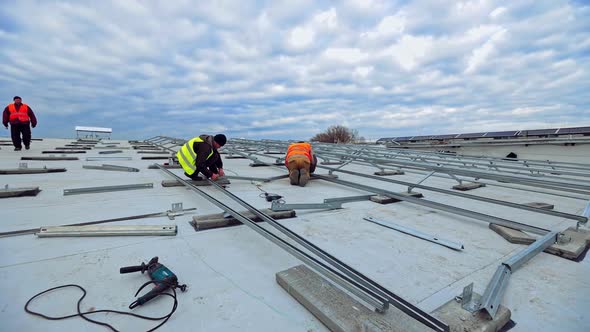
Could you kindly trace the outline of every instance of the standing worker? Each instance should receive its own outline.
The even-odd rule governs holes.
[[[219,154],[218,149],[226,144],[226,135],[220,134],[214,136],[208,135],[201,135],[190,140],[181,147],[176,156],[180,164],[185,171],[185,175],[193,180],[203,180],[198,175],[200,171],[206,178],[216,180],[220,176],[224,176],[223,166],[221,158]]]
[[[310,178],[310,174],[314,172],[317,164],[317,159],[312,150],[310,143],[302,141],[289,145],[285,159],[285,164],[289,171],[290,185],[296,185],[305,186]]]
[[[15,148],[14,151],[18,151],[22,150],[21,135],[22,133],[22,143],[24,141],[25,149],[30,150],[31,134],[30,124],[34,129],[37,124],[37,120],[31,108],[26,104],[22,103],[22,98],[16,95],[13,99],[13,103],[8,105],[4,110],[3,115],[3,124],[7,130],[10,122],[11,130],[11,136],[13,144]]]

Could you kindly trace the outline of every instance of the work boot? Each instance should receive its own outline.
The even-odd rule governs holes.
[[[29,150],[30,148],[29,144],[28,146],[27,144],[25,147],[26,150]]]
[[[299,170],[295,169],[291,169],[289,173],[290,184],[292,185],[296,185],[299,184],[299,177],[300,175]]]
[[[20,148],[15,148],[14,151],[20,151],[23,149],[19,147]]]
[[[309,172],[305,169],[301,169],[300,172],[299,184],[302,188],[303,187],[306,185],[310,178],[310,176]]]

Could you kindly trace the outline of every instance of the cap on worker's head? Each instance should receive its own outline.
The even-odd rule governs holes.
[[[14,96],[13,99],[13,101],[17,99],[22,99],[22,98],[18,96]]]
[[[222,134],[219,134],[215,135],[213,140],[219,144],[220,146],[224,146],[226,144],[227,140],[226,136]]]

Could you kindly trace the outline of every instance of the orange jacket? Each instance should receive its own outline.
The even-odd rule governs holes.
[[[10,114],[9,116],[9,120],[12,124],[15,120],[21,121],[19,122],[25,123],[30,121],[28,114],[29,106],[23,103],[22,102],[18,110],[16,108],[14,103],[7,105]]]
[[[288,148],[287,154],[285,158],[285,164],[291,156],[296,155],[305,155],[310,161],[311,163],[312,159],[312,149],[310,144],[308,143],[292,143]]]

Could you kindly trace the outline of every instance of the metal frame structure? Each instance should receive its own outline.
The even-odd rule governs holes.
[[[322,259],[323,262],[299,249],[218,200],[214,198],[195,186],[161,166],[156,166],[163,171],[175,178],[189,188],[220,208],[258,233],[284,249],[317,271],[380,311],[385,311],[390,303],[423,324],[436,331],[449,331],[448,325],[413,305],[334,257],[274,220],[273,218],[258,210],[214,182],[209,180],[212,185],[269,224],[294,241]]]

